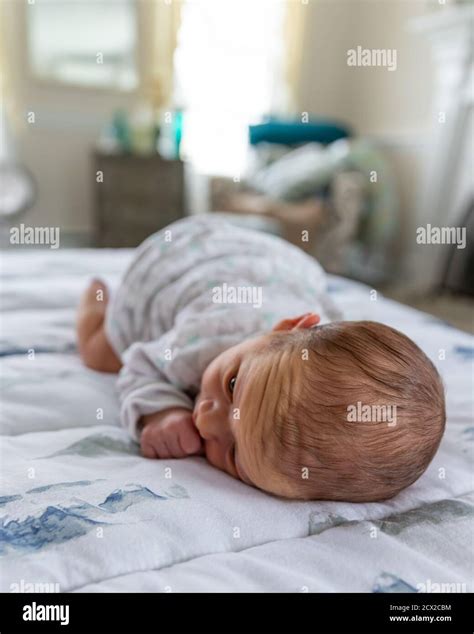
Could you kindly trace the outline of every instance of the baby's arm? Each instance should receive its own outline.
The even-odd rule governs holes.
[[[123,357],[124,364],[119,376],[117,384],[121,403],[121,422],[136,441],[140,443],[143,455],[157,458],[178,457],[202,453],[202,441],[192,419],[194,400],[188,395],[198,391],[202,372],[212,357],[210,357],[204,339],[197,341],[193,333],[199,330],[199,325],[191,325],[186,321],[165,334],[156,341],[134,343]]]
[[[183,383],[175,375],[177,360],[173,358],[176,337],[172,331],[155,341],[135,343],[126,353],[123,358],[124,364],[119,376],[117,384],[121,403],[121,421],[135,440],[141,444],[142,452],[149,457],[177,457],[181,452],[181,442],[198,452],[201,447],[191,441],[190,436],[199,438],[198,430],[191,431],[193,400],[178,386]],[[169,436],[169,446],[165,439]]]

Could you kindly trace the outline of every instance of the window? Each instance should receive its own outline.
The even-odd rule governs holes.
[[[91,87],[102,87],[123,90],[132,90],[137,87],[138,80],[135,56],[136,44],[136,8],[134,0],[35,0],[32,4],[26,3],[29,63],[34,75],[38,78]]]
[[[185,109],[183,152],[200,172],[240,176],[245,164],[248,144],[248,125],[261,119],[262,115],[279,110],[285,106],[285,95],[282,66],[284,44],[283,31],[286,2],[277,0],[261,0],[254,2],[247,0],[192,0],[183,3],[177,51],[175,55],[175,101]]]

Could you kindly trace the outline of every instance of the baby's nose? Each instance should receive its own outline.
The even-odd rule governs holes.
[[[204,399],[200,401],[199,401],[197,409],[197,416],[201,416],[204,415],[212,410],[214,406],[214,402],[213,399]]]
[[[207,440],[215,437],[219,432],[219,419],[216,402],[212,399],[203,399],[198,404],[195,417],[195,422],[199,432],[202,437]]]

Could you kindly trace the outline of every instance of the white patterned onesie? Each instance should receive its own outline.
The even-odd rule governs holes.
[[[199,390],[202,375],[208,364],[223,351],[246,339],[269,331],[280,320],[312,311],[320,314],[322,323],[338,316],[327,296],[324,272],[316,261],[298,248],[275,236],[239,227],[217,213],[180,220],[148,238],[138,249],[118,289],[113,296],[106,313],[106,334],[112,346],[124,363],[118,381],[122,423],[138,441],[137,422],[141,416],[173,407],[193,408],[194,397]]]

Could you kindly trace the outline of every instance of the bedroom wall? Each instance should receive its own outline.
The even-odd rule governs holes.
[[[3,5],[7,41],[5,47],[13,63],[9,78],[10,100],[13,104],[9,124],[15,138],[16,153],[34,175],[39,185],[38,200],[22,221],[34,226],[60,226],[64,243],[88,244],[92,230],[93,198],[93,180],[91,154],[103,124],[107,121],[113,109],[130,105],[136,97],[135,93],[120,93],[113,91],[75,88],[36,80],[30,77],[28,70],[26,40],[25,6],[22,2],[10,2]],[[28,112],[34,112],[35,123],[27,123]]]
[[[417,208],[423,161],[423,145],[430,131],[433,87],[433,66],[428,41],[411,30],[409,25],[411,20],[432,10],[425,1],[401,1],[376,3],[369,1],[340,0],[333,2],[319,1],[307,5],[308,16],[302,69],[298,92],[298,101],[302,111],[309,111],[319,115],[335,117],[350,123],[358,134],[370,137],[382,147],[392,164],[400,189],[402,223],[399,248],[405,250],[408,246],[410,221]],[[360,45],[364,48],[397,49],[397,69],[392,71],[379,67],[356,67],[347,65],[347,51]]]

